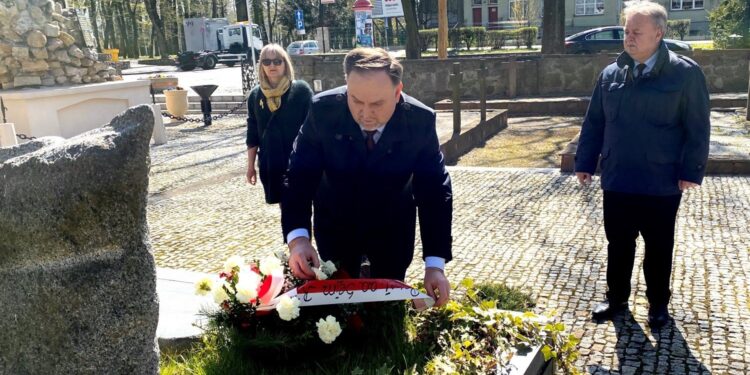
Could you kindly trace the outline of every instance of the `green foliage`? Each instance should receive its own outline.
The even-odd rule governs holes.
[[[750,48],[750,21],[747,8],[749,6],[745,0],[724,0],[715,8],[709,14],[709,28],[713,37],[715,48]]]
[[[524,27],[514,30],[518,33],[516,38],[517,47],[521,48],[520,47],[521,43],[525,44],[527,49],[531,49],[533,45],[537,38],[538,32],[538,27]]]
[[[433,47],[437,50],[438,34],[438,29],[422,29],[424,30],[419,30],[420,46],[422,52],[425,52],[429,48]]]
[[[691,19],[679,19],[677,20],[669,20],[667,23],[668,32],[667,33],[668,37],[675,38],[679,38],[680,40],[684,40],[684,38],[689,32],[691,24]]]
[[[360,311],[363,324],[358,334],[351,329],[345,329],[340,338],[330,346],[317,342],[307,345],[288,346],[293,341],[304,342],[309,338],[288,335],[280,331],[273,335],[269,328],[264,335],[251,337],[235,329],[212,324],[203,336],[203,342],[184,354],[162,356],[161,375],[193,374],[205,375],[242,373],[263,374],[295,374],[307,373],[330,374],[442,374],[446,373],[467,374],[483,374],[504,368],[513,349],[541,345],[545,359],[556,359],[558,368],[567,374],[578,374],[573,364],[577,356],[577,340],[565,333],[565,326],[549,317],[545,320],[531,313],[513,313],[499,309],[526,309],[534,306],[531,298],[518,290],[497,284],[475,284],[470,278],[460,283],[464,297],[443,307],[419,313],[402,302],[367,304]]]
[[[483,27],[464,27],[458,29],[462,42],[465,43],[467,50],[470,50],[472,46],[476,44],[479,47],[484,46],[485,39],[486,35],[486,29]]]
[[[493,49],[502,49],[505,45],[507,41],[512,39],[514,35],[514,30],[491,30],[487,32],[487,42],[489,46]]]

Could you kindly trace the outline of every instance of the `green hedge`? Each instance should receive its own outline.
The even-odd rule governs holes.
[[[668,32],[667,33],[668,37],[675,38],[679,38],[680,40],[684,40],[684,37],[689,34],[691,23],[691,19],[681,19],[677,20],[669,20],[667,23]]]
[[[505,46],[510,41],[514,41],[517,48],[525,47],[530,49],[536,40],[538,33],[538,27],[525,27],[516,29],[502,30],[487,30],[483,27],[457,27],[448,29],[449,48],[458,49],[465,47],[468,50],[489,47],[493,49],[500,49]],[[438,29],[424,29],[419,31],[420,41],[420,47],[423,52],[429,48],[433,48],[437,49]]]

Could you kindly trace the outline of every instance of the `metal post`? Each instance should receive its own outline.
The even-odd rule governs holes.
[[[384,20],[385,20],[384,24],[385,42],[385,49],[387,50],[389,49],[388,42],[388,32],[389,24],[388,26],[389,18],[390,17],[385,17]]]
[[[251,34],[250,41],[250,49],[253,68],[253,74],[257,75],[257,71],[256,60],[253,35],[254,35],[252,25],[253,25],[252,20],[252,13],[250,4],[250,0],[246,0],[246,5],[248,18],[248,22],[250,27]]]
[[[746,109],[746,120],[750,121],[750,77],[749,77],[748,86],[748,95]],[[750,76],[750,61],[749,59],[748,64],[749,76]],[[748,8],[749,10],[750,8],[750,7]]]
[[[479,79],[480,91],[480,123],[485,123],[486,119],[486,112],[487,108],[486,103],[486,75],[487,70],[486,63],[486,59],[480,59]]]
[[[2,97],[0,97],[0,110],[2,113],[2,115],[3,123],[7,123],[6,116],[6,109],[7,109],[4,105],[4,103]]]
[[[508,97],[513,98],[517,95],[517,72],[518,66],[517,62],[515,58],[511,58],[509,62],[509,66],[508,89]]]
[[[453,88],[452,94],[453,110],[453,134],[456,135],[460,134],[461,130],[461,85],[462,75],[460,69],[460,62],[454,62],[452,68],[453,66],[452,72],[450,76],[450,80]]]

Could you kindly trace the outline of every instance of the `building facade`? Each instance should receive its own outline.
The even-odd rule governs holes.
[[[541,26],[543,0],[464,0],[464,25],[469,26],[483,26],[489,29],[504,29],[522,26]],[[625,1],[621,0],[565,0],[565,22],[566,36],[584,30],[603,26],[620,25],[620,17]],[[667,9],[669,20],[684,19],[691,19],[690,38],[700,38],[708,35],[708,12],[719,4],[721,0],[656,0]]]

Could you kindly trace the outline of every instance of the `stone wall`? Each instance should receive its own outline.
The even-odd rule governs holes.
[[[487,93],[489,98],[552,96],[589,96],[598,75],[605,66],[615,60],[617,54],[599,54],[595,55],[528,55],[520,57],[513,62],[511,57],[495,57],[486,59],[487,73]],[[450,74],[453,62],[460,62],[463,74],[462,89],[462,99],[477,99],[479,91],[478,69],[480,59],[467,57],[444,60],[428,59],[402,61],[405,71],[403,80],[406,92],[431,106],[436,102],[451,96]],[[748,83],[748,64],[750,60],[750,50],[723,50],[719,51],[694,51],[687,54],[701,65],[705,73],[710,92],[714,93],[729,92],[746,92]],[[315,79],[322,80],[324,90],[345,84],[341,56],[293,56],[295,71],[298,77],[311,83]]]
[[[98,56],[95,50],[85,47],[81,42],[80,33],[66,11],[61,9],[50,0],[0,0],[0,89],[9,89],[27,86],[50,86],[68,84],[93,83],[116,79],[116,72],[105,63],[96,61]]]

